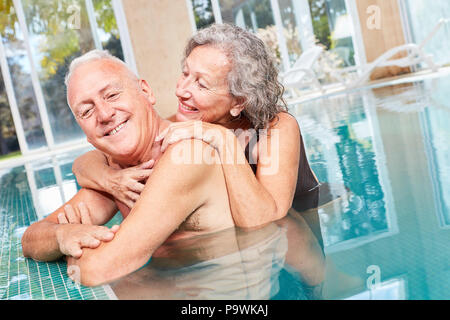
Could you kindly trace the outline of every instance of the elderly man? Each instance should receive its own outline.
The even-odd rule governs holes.
[[[64,205],[44,219],[33,224],[27,229],[22,239],[23,253],[27,257],[43,261],[50,261],[68,255],[68,267],[79,270],[80,282],[85,285],[92,286],[112,281],[133,271],[144,265],[160,245],[168,239],[177,239],[222,230],[234,226],[221,165],[215,152],[208,144],[198,140],[184,140],[169,148],[161,155],[160,143],[154,140],[171,123],[159,117],[153,108],[155,98],[151,89],[145,80],[138,79],[121,61],[102,51],[92,51],[72,62],[66,81],[68,102],[79,124],[92,144],[107,155],[109,165],[115,168],[125,168],[154,159],[158,161],[135,206],[131,210],[107,194],[88,189],[82,189],[67,203],[78,208],[83,224],[58,224],[58,215],[64,212]],[[111,229],[101,226],[112,218],[119,208],[125,218],[119,229],[115,227]],[[209,160],[204,159],[204,154],[209,154]]]

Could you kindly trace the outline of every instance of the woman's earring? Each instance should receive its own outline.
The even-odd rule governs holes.
[[[236,110],[231,110],[230,112],[233,117],[241,116],[240,115],[240,113],[242,113]]]

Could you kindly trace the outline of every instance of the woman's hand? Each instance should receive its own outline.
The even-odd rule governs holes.
[[[217,150],[220,154],[224,145],[224,141],[228,130],[220,125],[218,125],[200,121],[187,121],[181,122],[173,123],[154,140],[157,142],[162,140],[161,149],[162,153],[172,144],[185,139],[196,139],[201,140],[207,143]]]
[[[111,171],[111,175],[107,177],[107,181],[105,187],[107,192],[126,205],[131,209],[134,205],[143,190],[148,177],[151,175],[155,161],[153,159],[142,164],[132,167],[124,169],[115,169]]]

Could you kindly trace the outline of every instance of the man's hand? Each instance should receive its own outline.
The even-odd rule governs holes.
[[[58,222],[61,226],[57,232],[57,238],[61,252],[65,255],[77,258],[81,257],[82,253],[82,248],[96,248],[100,245],[101,241],[111,241],[118,230],[120,226],[114,225],[111,229],[101,226],[93,226],[89,210],[85,203],[81,202],[77,205],[77,211],[69,204],[64,207],[64,213],[60,213],[58,216]]]
[[[102,241],[105,242],[111,241],[118,230],[120,226],[114,226],[110,229],[103,226],[97,226],[78,224],[60,224],[56,233],[56,237],[59,245],[60,252],[65,255],[70,256],[77,259],[81,257],[82,253],[82,248],[90,248],[95,249],[100,245]]]
[[[69,204],[64,206],[64,213],[59,213],[57,218],[59,224],[84,224],[91,225],[93,224],[91,218],[89,210],[85,203],[81,202],[77,205],[77,211]]]

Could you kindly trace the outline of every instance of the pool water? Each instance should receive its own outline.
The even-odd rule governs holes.
[[[71,171],[72,160],[86,149],[13,168],[0,170],[0,299],[296,299],[450,299],[450,125],[450,77],[441,77],[379,88],[368,88],[290,106],[290,112],[297,118],[301,128],[310,164],[332,201],[321,201],[321,206],[302,212],[291,210],[286,218],[256,230],[248,231],[231,229],[187,241],[167,243],[158,257],[152,258],[145,267],[111,284],[94,288],[76,286],[67,278],[65,262],[43,263],[24,258],[21,251],[20,238],[28,224],[43,218],[73,196],[79,188]],[[110,224],[121,222],[117,215]]]
[[[311,166],[320,180],[333,184],[334,192],[338,193],[347,188],[351,190],[349,195],[332,204],[318,210],[327,261],[327,275],[324,284],[324,295],[329,298],[450,299],[450,89],[450,77],[443,77],[385,87],[359,90],[351,93],[313,101],[291,107],[301,126]]]
[[[58,156],[50,160],[36,162],[13,168],[0,170],[0,299],[32,299],[36,300],[51,299],[114,299],[115,297],[108,286],[101,286],[94,288],[90,288],[77,285],[68,278],[66,272],[66,263],[62,261],[47,263],[34,261],[23,257],[21,245],[21,237],[27,226],[36,221],[41,219],[61,205],[63,199],[70,199],[76,191],[78,187],[71,172],[71,163],[78,153],[68,155]]]

